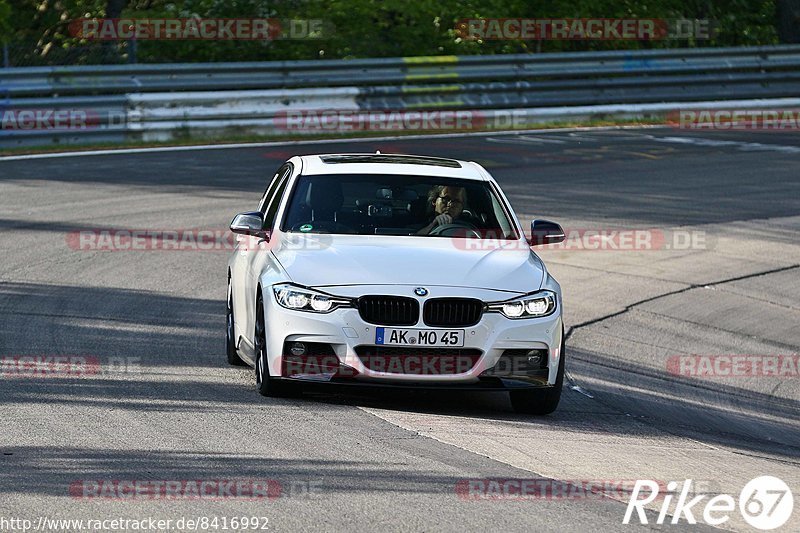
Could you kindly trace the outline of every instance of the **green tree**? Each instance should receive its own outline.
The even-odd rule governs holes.
[[[248,61],[406,56],[455,54],[461,55],[708,46],[734,46],[778,43],[779,27],[782,42],[800,41],[797,22],[800,17],[800,0],[593,0],[46,0],[0,0],[0,37],[5,36],[15,46],[25,48],[29,64],[107,62],[126,61],[127,43],[92,42],[70,34],[69,21],[83,17],[123,17],[171,18],[252,17],[286,19],[323,19],[331,30],[322,39],[255,41],[140,41],[137,45],[139,62]],[[709,19],[714,21],[714,34],[709,40],[585,41],[464,40],[455,28],[459,19],[482,18],[622,18]]]
[[[0,42],[7,42],[11,37],[12,32],[11,19],[12,10],[7,0],[0,0]]]

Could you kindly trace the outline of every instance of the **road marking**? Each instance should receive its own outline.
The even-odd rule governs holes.
[[[594,399],[594,396],[589,392],[578,385],[576,381],[572,375],[569,371],[565,369],[565,378],[568,385],[570,389],[591,399]],[[570,328],[571,333],[572,328]]]
[[[591,399],[594,399],[594,396],[590,393],[584,389],[577,385],[572,385],[574,386],[570,386],[570,389],[583,395]]]
[[[651,137],[653,141],[668,143],[689,144],[701,146],[716,147],[735,147],[742,151],[775,151],[785,153],[800,153],[800,147],[784,145],[757,143],[752,142],[720,140],[697,137],[676,137],[670,136],[668,137]]]
[[[521,135],[514,139],[500,138],[496,138],[490,137],[485,140],[488,142],[499,143],[522,144],[526,143],[539,144],[544,144],[548,143],[557,144],[564,144],[569,141],[559,139],[556,137],[549,139],[540,137],[525,135]]]

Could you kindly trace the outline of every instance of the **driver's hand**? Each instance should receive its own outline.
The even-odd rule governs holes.
[[[451,224],[453,220],[452,216],[448,214],[439,214],[434,220],[432,226],[437,227],[443,225]]]

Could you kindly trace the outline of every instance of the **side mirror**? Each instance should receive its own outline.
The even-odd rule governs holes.
[[[531,234],[530,243],[532,246],[558,243],[564,241],[565,237],[565,233],[560,225],[556,223],[546,220],[536,219],[531,222]]]
[[[263,229],[264,221],[264,215],[259,211],[236,214],[230,225],[230,230],[236,234],[256,236],[264,239],[269,240],[269,231]]]

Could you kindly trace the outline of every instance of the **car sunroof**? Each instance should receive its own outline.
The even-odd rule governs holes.
[[[342,163],[384,163],[425,165],[455,168],[461,168],[461,164],[456,160],[423,156],[400,155],[378,154],[345,154],[341,155],[331,155],[321,156],[320,159],[325,163],[333,164]]]

